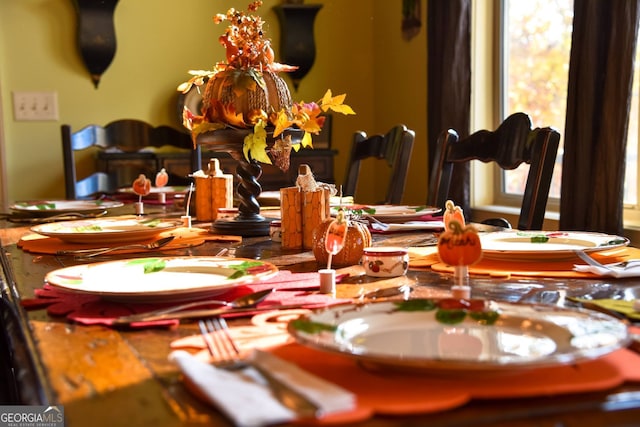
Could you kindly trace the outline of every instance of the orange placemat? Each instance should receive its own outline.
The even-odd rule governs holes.
[[[167,236],[175,236],[175,239],[159,250],[169,250],[197,246],[207,241],[240,242],[243,237],[230,235],[218,235],[210,233],[207,229],[181,227],[161,233],[156,237],[135,243],[146,243]],[[60,250],[89,249],[99,247],[110,247],[122,245],[120,243],[107,243],[97,242],[93,244],[73,243],[66,242],[60,239],[41,235],[36,233],[32,233],[22,237],[17,244],[18,247],[25,251],[44,254],[54,254]],[[129,249],[125,250],[112,252],[112,254],[121,253],[135,253],[143,251],[145,249]]]
[[[494,277],[507,277],[511,275],[542,277],[559,277],[590,278],[599,277],[591,273],[573,271],[573,265],[585,263],[575,256],[575,259],[556,261],[543,260],[530,262],[492,259],[483,259],[479,262],[469,267],[469,274],[486,275]],[[429,268],[438,272],[454,273],[454,267],[441,262],[435,248],[430,251],[410,251],[410,268],[415,269]],[[611,263],[623,261],[632,258],[640,258],[640,249],[632,247],[626,247],[590,254],[593,258],[603,263]]]
[[[286,322],[301,312],[284,312],[254,316],[251,326],[234,327],[230,331],[242,351],[260,347],[352,392],[357,395],[357,408],[347,413],[335,414],[316,421],[320,423],[341,423],[362,421],[376,414],[385,415],[408,415],[440,412],[465,405],[472,400],[501,399],[513,399],[535,397],[546,397],[564,394],[596,392],[613,388],[628,382],[640,382],[640,355],[628,349],[621,349],[598,359],[562,366],[507,372],[503,374],[477,375],[466,374],[443,376],[412,372],[411,373],[389,370],[374,371],[365,369],[358,364],[356,360],[340,354],[320,351],[292,342],[286,331]],[[187,336],[174,341],[170,346],[174,349],[204,349],[205,345],[201,336]],[[209,358],[207,350],[200,350],[198,357]]]

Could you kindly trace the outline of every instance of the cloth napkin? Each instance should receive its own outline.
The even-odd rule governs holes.
[[[34,291],[34,298],[23,298],[20,303],[26,310],[46,309],[50,316],[63,317],[70,321],[87,325],[97,324],[107,326],[111,326],[113,319],[117,317],[133,314],[142,313],[175,305],[171,303],[144,303],[136,302],[126,303],[106,300],[97,295],[67,292],[50,285],[46,284],[41,288]],[[276,289],[268,297],[257,306],[262,311],[281,305],[299,305],[303,308],[310,309],[320,308],[348,302],[351,300],[335,298],[331,295],[316,293],[320,285],[320,280],[318,272],[306,273],[293,273],[287,270],[280,270],[276,275],[269,279],[252,284],[237,287],[220,294],[212,295],[209,299],[229,301],[246,294],[266,289]],[[178,325],[178,320],[162,320],[151,322],[137,322],[131,325],[132,328],[163,327]],[[225,315],[225,317],[250,316],[256,312],[245,312]],[[221,306],[212,304],[210,308],[216,308]],[[339,276],[336,280],[340,280],[345,276]],[[199,308],[208,308],[205,304]]]
[[[239,427],[255,427],[291,421],[299,417],[296,413],[281,404],[257,371],[251,368],[233,372],[217,368],[183,350],[172,351],[169,358],[178,365],[190,389],[222,412]],[[301,369],[296,365],[263,351],[255,350],[249,357],[252,362],[314,403],[319,409],[320,415],[325,415],[352,410],[355,406],[355,396],[345,389]]]
[[[240,242],[243,237],[228,235],[218,235],[210,233],[209,230],[195,227],[178,227],[178,228],[160,233],[155,238],[143,240],[134,243],[149,243],[163,237],[172,236],[176,236],[173,240],[157,251],[176,249],[197,246],[207,241],[236,242]],[[45,254],[54,254],[60,250],[90,249],[98,247],[111,247],[123,245],[120,241],[111,243],[99,242],[89,244],[79,243],[72,243],[66,242],[60,239],[41,235],[36,233],[31,233],[24,236],[18,241],[17,246],[23,250],[29,252]],[[144,249],[128,249],[111,252],[113,254],[135,253],[147,250]]]
[[[574,265],[574,270],[578,272],[587,272],[599,276],[621,278],[640,277],[640,266],[636,265],[632,268],[614,268],[616,267],[604,268],[600,267],[591,265]]]

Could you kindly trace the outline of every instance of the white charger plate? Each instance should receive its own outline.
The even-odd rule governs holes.
[[[515,231],[481,233],[480,236],[483,253],[483,257],[497,259],[514,259],[528,261],[562,259],[568,259],[575,258],[574,251],[597,252],[619,248],[629,245],[630,241],[625,237],[600,233],[589,232],[537,231]]]
[[[188,300],[222,293],[234,287],[251,284],[270,277],[278,272],[277,267],[270,263],[258,260],[236,258],[204,257],[157,257],[126,259],[70,266],[50,272],[44,277],[47,283],[63,290],[78,293],[96,295],[109,300],[122,301],[143,302]]]
[[[110,243],[144,241],[152,238],[165,231],[171,230],[180,226],[182,222],[150,218],[146,219],[140,219],[136,217],[109,217],[111,218],[88,219],[41,224],[30,228],[33,232],[50,237],[55,237],[67,242],[78,243]]]
[[[118,201],[96,200],[35,200],[31,201],[22,201],[16,202],[10,206],[10,209],[19,212],[39,216],[47,216],[72,212],[89,213],[101,212],[105,210],[123,206],[123,203]]]
[[[513,373],[518,370],[562,365],[600,357],[627,345],[630,338],[625,324],[616,318],[589,310],[567,309],[552,306],[486,301],[488,309],[499,314],[494,324],[485,324],[468,314],[459,323],[446,323],[439,318],[445,311],[428,306],[440,300],[415,300],[373,303],[361,306],[339,306],[304,315],[288,324],[288,331],[300,343],[317,349],[341,354],[378,369],[398,369],[442,375]]]

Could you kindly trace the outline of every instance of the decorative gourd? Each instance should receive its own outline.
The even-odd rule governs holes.
[[[151,190],[151,182],[144,174],[140,174],[137,179],[133,181],[132,188],[134,193],[140,196],[140,197],[145,196],[149,194]]]
[[[458,221],[463,228],[465,225],[465,220],[464,216],[463,211],[460,206],[456,206],[453,201],[447,200],[445,203],[445,211],[443,215],[443,219],[445,230],[449,230],[449,223],[453,220]]]
[[[475,228],[471,225],[463,226],[456,220],[451,220],[447,229],[439,235],[438,246],[438,253],[441,260],[445,263],[452,266],[466,266],[471,265],[479,261],[482,255],[481,241]]]
[[[372,237],[366,225],[360,222],[354,221],[349,221],[344,246],[340,252],[332,256],[332,264],[336,266],[344,266],[357,265],[361,258],[365,247],[370,247],[372,244]],[[319,264],[327,264],[329,255],[326,250],[325,241],[327,231],[334,219],[328,219],[315,228],[313,232],[313,253]]]
[[[211,122],[229,123],[237,126],[252,127],[259,118],[266,119],[263,114],[270,114],[283,110],[289,111],[292,106],[292,100],[289,88],[284,79],[275,72],[265,69],[261,72],[254,69],[228,69],[218,73],[208,80],[203,98],[202,113]]]

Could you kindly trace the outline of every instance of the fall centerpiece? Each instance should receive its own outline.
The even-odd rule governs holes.
[[[209,145],[212,150],[229,152],[239,163],[237,173],[239,177],[238,196],[240,203],[238,220],[251,223],[250,227],[265,221],[259,214],[260,207],[256,199],[262,190],[257,180],[262,171],[259,163],[274,164],[284,171],[288,170],[291,150],[297,150],[303,147],[312,147],[312,135],[319,134],[326,118],[321,114],[331,111],[344,114],[355,114],[349,106],[344,104],[345,95],[333,96],[329,89],[318,102],[293,102],[288,85],[278,73],[292,71],[297,67],[275,62],[275,56],[269,39],[265,38],[261,16],[252,15],[262,4],[261,0],[250,2],[246,13],[232,8],[225,14],[219,14],[214,17],[215,24],[228,22],[228,27],[219,39],[226,52],[226,60],[216,64],[213,70],[193,70],[189,72],[192,76],[188,81],[179,86],[178,90],[187,93],[193,86],[204,87],[201,115],[184,108],[183,123],[191,132],[195,144]],[[256,232],[268,236],[268,221]]]

